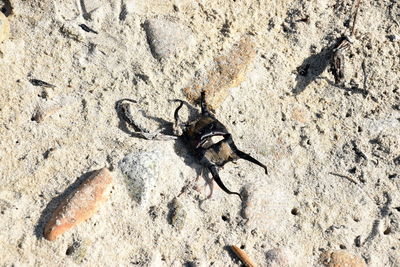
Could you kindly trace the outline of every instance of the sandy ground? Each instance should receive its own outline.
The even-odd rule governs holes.
[[[4,266],[109,266],[124,265],[157,266],[239,266],[240,262],[229,249],[229,245],[241,246],[258,266],[321,266],[320,256],[324,251],[337,250],[353,255],[370,266],[400,266],[400,11],[399,1],[361,1],[353,42],[345,54],[345,84],[337,87],[328,66],[329,54],[337,38],[350,32],[354,10],[353,1],[229,1],[102,0],[88,1],[33,1],[11,1],[12,13],[8,17],[11,30],[10,37],[0,45],[0,264]],[[172,120],[176,104],[167,101],[176,98],[187,100],[183,90],[195,83],[207,83],[219,56],[226,56],[228,65],[246,69],[240,83],[231,88],[226,82],[226,96],[215,114],[230,130],[238,147],[249,153],[269,167],[269,174],[245,161],[227,164],[219,173],[229,189],[247,193],[247,202],[226,194],[215,185],[212,199],[205,200],[209,192],[204,179],[195,180],[201,168],[180,141],[152,141],[135,138],[121,124],[115,108],[116,101],[125,98],[135,99],[138,119],[150,130]],[[60,200],[87,177],[89,172],[107,166],[112,172],[114,183],[110,198],[93,217],[51,242],[43,238],[43,227]],[[131,172],[154,183],[142,203],[138,203],[132,191],[132,180],[124,174],[122,160],[128,156],[133,163]],[[252,60],[241,67],[242,57],[232,52],[243,36],[250,36],[254,43]],[[56,87],[33,86],[31,79],[46,81]],[[190,117],[190,109],[184,108],[182,117]],[[79,24],[84,24],[96,32],[84,31]]]

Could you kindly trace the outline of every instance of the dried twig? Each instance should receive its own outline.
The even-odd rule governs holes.
[[[79,26],[85,31],[91,33],[98,34],[98,32],[96,31],[84,24],[80,24]]]
[[[366,92],[367,90],[367,73],[365,59],[362,61],[362,65],[361,65],[363,72],[364,79],[363,84],[363,88]]]
[[[350,36],[353,36],[355,32],[355,27],[357,19],[358,12],[361,1],[362,0],[356,0],[354,7],[355,5],[355,11],[354,15],[353,24]]]
[[[366,191],[364,189],[357,181],[352,178],[348,176],[332,172],[329,172],[329,174],[342,178],[346,179],[352,183],[356,184],[368,197],[374,204],[375,202],[372,196]]]
[[[49,88],[54,88],[57,86],[48,83],[44,81],[36,79],[29,79],[30,83],[34,86],[39,86]]]
[[[351,182],[357,185],[358,185],[357,181],[356,181],[348,176],[335,173],[331,172],[329,172],[329,174],[340,177],[346,179]]]
[[[256,266],[246,253],[238,247],[234,245],[232,245],[231,248],[232,250],[236,255],[243,263],[245,266],[250,267],[254,267]]]

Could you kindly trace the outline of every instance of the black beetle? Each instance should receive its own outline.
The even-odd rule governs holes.
[[[132,117],[128,105],[122,101],[127,100],[131,102],[137,102],[129,99],[124,99],[117,102],[117,109],[122,113],[120,117],[134,128],[141,137],[151,140],[166,140],[170,139],[181,138],[192,153],[202,166],[206,167],[211,173],[213,178],[222,190],[229,194],[234,194],[242,198],[239,193],[230,191],[223,183],[218,172],[218,168],[223,166],[227,163],[241,158],[249,161],[264,168],[266,174],[268,174],[267,167],[248,154],[239,150],[234,143],[232,136],[221,122],[216,119],[214,115],[207,107],[205,100],[205,92],[201,92],[201,114],[199,118],[191,122],[185,123],[181,123],[179,116],[179,111],[185,102],[181,100],[172,100],[180,103],[174,113],[174,134],[163,134],[159,131],[151,133],[136,123]],[[222,139],[215,143],[211,139],[217,135]]]

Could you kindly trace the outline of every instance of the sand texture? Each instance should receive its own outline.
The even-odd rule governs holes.
[[[241,262],[230,248],[236,246],[242,250],[256,266],[400,266],[400,1],[361,1],[353,34],[355,1],[177,0],[132,0],[26,1],[0,0],[0,9],[8,20],[0,28],[0,266],[241,266]],[[171,130],[177,103],[168,100],[181,99],[187,102],[179,112],[183,121],[191,121],[198,116],[197,100],[203,88],[211,109],[230,132],[238,148],[251,155],[268,167],[268,175],[259,167],[243,160],[226,164],[218,173],[228,189],[243,194],[243,203],[237,196],[225,194],[216,184],[210,200],[209,175],[180,140],[157,141],[140,138],[122,120],[116,109],[116,102],[127,97],[137,102],[128,102],[135,122],[150,133]],[[51,242],[44,238],[43,232],[55,209],[95,171],[107,167],[113,179],[108,200],[90,218],[70,229]],[[345,78],[335,80],[330,63],[341,35],[352,35],[346,49],[341,50],[336,62]]]

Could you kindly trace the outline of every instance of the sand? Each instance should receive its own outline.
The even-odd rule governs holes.
[[[352,43],[344,54],[344,85],[336,85],[328,64],[335,40],[343,34],[350,34],[355,9],[353,1],[185,1],[145,0],[129,1],[7,1],[1,0],[0,5],[12,6],[12,12],[6,13],[10,26],[10,36],[0,45],[0,265],[5,266],[240,266],[240,261],[228,247],[232,245],[241,247],[258,266],[321,266],[321,254],[330,251],[340,251],[358,258],[354,262],[375,266],[400,266],[400,41],[400,4],[396,1],[361,1]],[[228,189],[246,194],[246,201],[242,203],[237,196],[226,194],[215,185],[212,199],[206,199],[210,190],[204,178],[196,179],[202,168],[180,140],[158,141],[135,138],[121,122],[115,109],[116,101],[126,98],[137,100],[132,106],[135,118],[147,129],[154,130],[173,121],[173,113],[177,105],[168,99],[186,99],[184,88],[209,84],[211,80],[225,91],[216,102],[215,115],[231,132],[238,147],[268,166],[269,175],[265,175],[263,169],[244,161],[229,163],[219,172]],[[92,172],[104,167],[110,168],[114,180],[111,195],[94,216],[51,242],[43,238],[43,228],[62,198]],[[218,57],[237,67],[242,57],[231,53],[244,37],[254,41],[254,56],[243,64],[243,68],[222,84],[211,77],[227,77],[218,72]],[[144,188],[145,202],[136,201],[131,178],[137,176],[150,182]],[[134,155],[131,177],[122,171],[122,160],[129,155]],[[194,119],[195,110],[184,107],[181,114],[184,120]],[[34,78],[55,86],[35,86]]]

